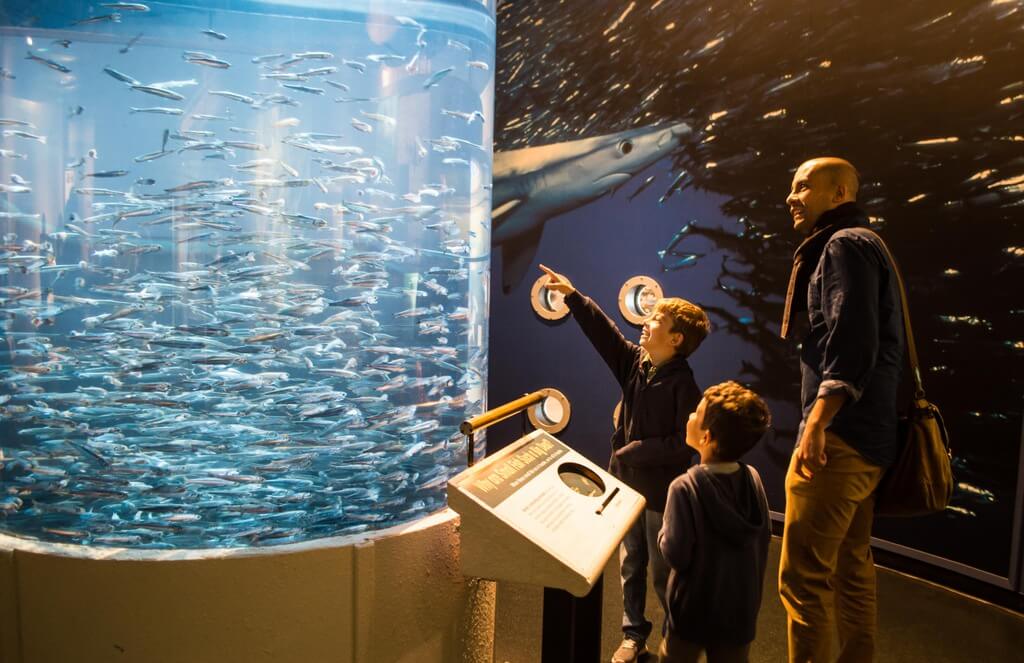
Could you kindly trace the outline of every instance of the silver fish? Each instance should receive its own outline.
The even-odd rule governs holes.
[[[119,2],[117,3],[101,3],[101,6],[111,9],[124,11],[145,12],[149,12],[150,8],[146,5],[141,3],[123,3]]]
[[[0,184],[0,194],[4,193],[8,194],[29,193],[32,191],[32,187],[21,185],[14,185]]]
[[[470,125],[473,121],[478,120],[482,123],[485,119],[483,114],[479,111],[468,112],[445,109],[441,109],[441,114],[463,120]]]
[[[393,17],[395,21],[402,25],[407,26],[422,28],[422,24],[410,17],[401,15],[397,15]]]
[[[418,69],[419,60],[423,51],[420,47],[406,65],[405,70],[410,73],[417,73]]]
[[[423,89],[428,89],[437,85],[447,76],[456,69],[453,67],[447,67],[436,72],[427,78],[423,85]]]
[[[171,188],[165,189],[166,192],[171,193],[186,191],[195,191],[215,188],[219,186],[231,185],[234,181],[228,178],[214,180],[203,180],[191,181]]]
[[[274,165],[277,160],[270,158],[266,158],[253,160],[240,164],[234,164],[230,167],[236,170],[248,170],[267,167]]]
[[[148,107],[144,108],[130,107],[129,109],[130,113],[149,113],[156,114],[179,115],[183,114],[183,109],[170,107]]]
[[[72,25],[79,25],[92,24],[106,22],[120,23],[122,17],[120,13],[116,12],[113,12],[109,14],[94,16],[74,21]]]
[[[264,79],[275,80],[298,81],[305,81],[306,77],[298,73],[292,72],[270,72],[272,73],[262,74],[260,77]]]
[[[282,213],[282,217],[290,221],[304,225],[310,225],[316,227],[326,227],[328,224],[327,220],[322,218],[301,214],[294,214]]]
[[[308,77],[326,75],[332,74],[337,72],[339,68],[332,66],[327,66],[307,70],[296,74],[303,77]]]
[[[223,69],[227,69],[231,67],[231,63],[222,59],[207,55],[203,55],[199,56],[186,56],[185,60],[192,64],[197,64],[213,68]]]
[[[103,71],[112,77],[119,81],[127,83],[131,85],[139,85],[142,83],[130,76],[110,67],[104,67]]]
[[[253,98],[242,94],[224,90],[209,90],[208,94],[219,96],[250,105],[256,101]]]
[[[91,177],[98,178],[112,178],[121,177],[130,173],[126,170],[110,170],[108,171],[103,171],[88,173],[83,175],[83,179]]]
[[[406,59],[405,56],[394,54],[371,54],[366,56],[366,59],[375,63],[386,63],[388,64],[393,63],[397,64],[404,63]]]
[[[198,81],[195,79],[190,79],[186,80],[172,80],[149,84],[153,87],[164,89],[173,89],[198,85]]]
[[[154,160],[174,153],[174,151],[170,151],[160,150],[162,151],[153,152],[137,156],[133,158],[134,161],[139,162],[144,162]]]
[[[141,32],[127,42],[121,49],[120,48],[118,53],[125,54],[140,40],[143,35]]]
[[[177,101],[184,100],[184,96],[174,91],[158,87],[147,85],[131,85],[129,88],[164,98]]]
[[[46,137],[44,136],[34,134],[20,130],[9,130],[2,130],[3,137],[19,137],[39,142],[46,145]]]
[[[267,146],[257,143],[238,141],[223,141],[223,145],[226,147],[230,147],[254,151],[263,151],[267,149]]]
[[[379,113],[368,112],[360,110],[360,114],[369,119],[392,126],[396,125],[396,121],[395,118]]]
[[[251,62],[255,64],[261,64],[272,60],[281,58],[286,57],[284,53],[276,53],[274,54],[270,54],[258,56],[251,58]]]
[[[298,84],[284,83],[281,85],[286,88],[311,94],[319,95],[323,95],[326,91],[322,88],[302,85]]]

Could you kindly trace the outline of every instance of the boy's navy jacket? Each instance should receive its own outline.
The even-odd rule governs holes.
[[[690,413],[695,411],[702,396],[686,358],[678,354],[655,370],[651,370],[646,354],[640,346],[625,339],[617,327],[591,299],[575,291],[564,300],[584,333],[611,370],[622,389],[622,407],[611,441],[613,451],[609,464],[609,471],[645,497],[647,509],[663,512],[669,484],[690,466],[695,451],[685,444],[685,425]]]
[[[667,625],[671,632],[684,640],[704,644],[724,643],[741,645],[754,641],[770,537],[770,525],[767,500],[758,474],[754,468],[741,463],[739,470],[730,474],[715,474],[702,465],[695,466],[671,484],[659,542],[660,550],[671,568],[666,597],[669,607]]]

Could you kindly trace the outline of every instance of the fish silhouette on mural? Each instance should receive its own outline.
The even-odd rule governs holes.
[[[502,245],[502,288],[506,292],[519,283],[533,261],[545,222],[559,214],[579,207],[621,187],[635,175],[678,149],[683,138],[692,132],[688,124],[680,123],[634,129],[596,137],[494,154],[494,184],[492,202],[492,244]]]

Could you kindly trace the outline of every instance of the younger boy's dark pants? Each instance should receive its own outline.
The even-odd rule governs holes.
[[[670,631],[662,641],[659,653],[659,663],[698,663],[701,659],[701,655],[706,653],[707,663],[747,663],[751,644],[740,645],[728,644],[720,644],[704,645],[683,640]]]

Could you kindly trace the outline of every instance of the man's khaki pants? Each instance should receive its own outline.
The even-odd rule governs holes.
[[[795,474],[795,452],[785,479],[786,507],[779,580],[780,595],[788,616],[789,662],[794,663],[824,663],[830,655],[834,624],[838,622],[841,663],[867,663],[874,660],[876,625],[875,573],[870,544],[875,490],[883,473],[883,469],[868,462],[838,436],[826,432],[826,466],[808,479]]]

